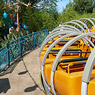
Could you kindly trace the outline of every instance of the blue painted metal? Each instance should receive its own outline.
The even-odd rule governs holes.
[[[47,29],[45,30],[34,32],[30,34],[26,35],[22,37],[20,37],[17,39],[9,43],[5,46],[1,48],[0,49],[0,72],[1,72],[8,66],[10,66],[10,62],[11,62],[19,56],[23,56],[21,55],[27,51],[32,50],[30,49],[34,49],[38,46],[41,45],[41,44],[47,35],[48,35],[49,31],[54,30],[52,29]]]
[[[21,40],[22,38],[21,37],[19,38],[20,42],[20,56],[22,56],[22,51]]]
[[[0,52],[6,47],[8,46],[6,44],[4,47],[0,48]]]
[[[9,43],[7,43],[7,63],[9,67],[10,65],[10,59],[9,48]]]
[[[46,29],[46,35],[50,34],[49,33],[48,29]]]
[[[33,32],[33,47],[35,50],[35,32]]]

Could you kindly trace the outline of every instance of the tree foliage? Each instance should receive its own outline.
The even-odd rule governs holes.
[[[74,7],[75,11],[77,11],[82,14],[84,13],[82,12],[92,13],[93,11],[93,1],[91,0],[74,0]]]
[[[20,21],[28,26],[29,26],[29,31],[30,33],[33,32],[40,30],[42,30],[48,28],[53,28],[59,25],[61,21],[64,22],[69,21],[75,19],[79,19],[83,17],[89,17],[87,18],[94,17],[95,15],[95,0],[73,0],[73,2],[69,2],[66,6],[66,7],[63,11],[62,13],[58,13],[57,9],[56,8],[58,0],[20,0],[28,4],[29,3],[31,3],[31,7],[33,8],[28,9],[27,10],[25,6],[21,6]],[[0,21],[2,18],[3,11],[1,5],[0,7]],[[1,0],[0,1],[1,4],[4,0]],[[5,0],[5,1],[9,1],[7,0]],[[14,1],[16,0],[12,0]]]
[[[26,10],[26,12],[23,12],[24,23],[29,26],[29,31],[31,32],[44,29],[48,28],[52,28],[55,27],[57,19],[59,15],[58,16],[58,12],[56,8],[56,2],[58,1],[54,0],[43,0],[43,2],[42,4],[38,2],[42,2],[41,0],[30,0],[32,3],[33,8],[32,8],[28,10]],[[22,11],[25,11],[25,10],[22,9]]]
[[[27,11],[25,14],[24,19],[25,17],[24,21],[29,27],[29,29],[31,32],[39,30],[47,29],[48,28],[49,29],[50,27],[50,29],[54,27],[56,23],[56,19],[55,21],[56,16],[54,19],[54,16],[45,10],[38,11],[36,8],[34,13],[30,10],[32,9],[28,10]]]

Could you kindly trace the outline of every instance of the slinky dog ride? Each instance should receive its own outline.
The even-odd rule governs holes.
[[[94,48],[95,42],[95,26],[94,21],[95,23],[95,18],[83,18],[79,20],[74,20],[64,23],[56,28],[52,31],[49,34],[43,42],[40,48],[40,51],[38,57],[38,61],[41,73],[41,81],[46,94],[49,95],[95,95],[95,90],[94,92],[95,86],[95,64],[94,66],[95,60],[95,46]]]

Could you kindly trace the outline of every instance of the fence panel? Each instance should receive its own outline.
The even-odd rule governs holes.
[[[33,37],[26,39],[22,41],[21,42],[21,48],[22,46],[21,50],[22,48],[22,53],[24,53],[29,50],[33,49]]]
[[[52,31],[54,29],[47,29],[45,30],[34,32],[30,34],[26,35],[22,37],[20,37],[17,39],[7,44],[7,45],[0,49],[0,72],[6,68],[6,66],[10,66],[10,62],[11,62],[16,58],[19,56],[22,56],[22,54],[29,50],[33,50],[34,49],[38,46],[41,45],[41,44],[46,37],[49,33],[49,31]]]
[[[4,68],[8,65],[7,61],[8,63],[7,58],[7,51],[1,54],[0,55],[0,73],[3,69],[4,71]]]

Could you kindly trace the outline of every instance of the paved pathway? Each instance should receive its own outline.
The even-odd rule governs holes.
[[[39,50],[40,49],[35,50],[24,56],[22,60],[21,58],[21,61],[18,62],[18,65],[16,61],[14,64],[17,64],[13,71],[10,73],[3,76],[0,76],[0,95],[44,95],[43,90],[42,92],[40,88],[39,90],[39,86],[41,88],[40,80],[39,75],[40,75],[39,73],[40,71],[38,67],[38,60],[37,58]],[[29,72],[29,74],[27,71],[24,65],[25,64]],[[32,75],[29,75],[30,74]]]

